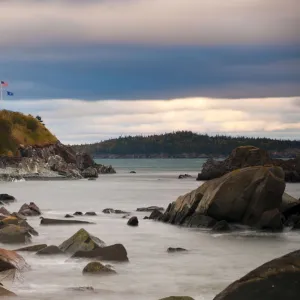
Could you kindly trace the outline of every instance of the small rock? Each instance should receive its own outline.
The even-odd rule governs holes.
[[[72,215],[77,216],[83,216],[83,213],[81,212],[77,212],[79,211],[76,212]]]
[[[5,202],[3,203],[12,202],[16,201],[15,197],[12,196],[8,194],[0,194],[0,201]]]
[[[178,177],[178,179],[191,178],[192,176],[188,174],[180,174]]]
[[[97,216],[96,212],[86,212],[85,215],[90,216]]]
[[[224,220],[217,222],[212,229],[213,231],[222,232],[226,232],[231,231],[231,228],[229,224]]]
[[[180,252],[184,252],[188,250],[183,248],[177,247],[178,248],[169,247],[167,250],[168,253]]]
[[[83,274],[86,275],[90,274],[97,275],[101,275],[116,274],[116,272],[112,267],[108,265],[104,265],[99,262],[90,262],[88,265],[87,264],[83,270]]]
[[[163,214],[160,210],[154,209],[156,210],[153,210],[149,217],[149,219],[156,220],[160,218]]]
[[[35,254],[39,255],[60,255],[64,254],[64,252],[56,246],[55,245],[51,245],[47,247],[43,249],[42,249]]]
[[[45,244],[37,244],[39,245],[35,245],[21,248],[15,250],[15,251],[30,252],[36,252],[41,250],[47,247],[47,245]]]
[[[136,174],[136,171],[131,171],[128,173],[132,174]]]
[[[148,219],[150,218],[147,216],[146,215],[143,219],[147,220]]]
[[[65,218],[73,218],[75,217],[69,214],[67,214],[66,213]]]
[[[80,292],[87,292],[85,291],[93,292],[95,291],[93,287],[91,286],[87,286],[85,287],[74,287],[68,288],[68,290]]]
[[[128,220],[127,225],[132,226],[138,226],[139,222],[137,217],[135,216],[132,217]]]

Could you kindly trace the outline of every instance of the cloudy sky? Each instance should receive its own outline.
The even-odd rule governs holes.
[[[49,127],[64,143],[96,141],[125,134],[149,134],[183,129],[211,133],[243,134],[259,136],[300,139],[300,33],[299,0],[124,0],[0,0],[0,79],[8,81],[15,96],[1,104],[5,108],[41,115]]]

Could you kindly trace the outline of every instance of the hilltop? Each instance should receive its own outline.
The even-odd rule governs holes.
[[[281,156],[294,157],[300,150],[300,141],[268,139],[270,138],[233,137],[221,135],[211,136],[205,134],[199,134],[188,131],[178,131],[176,132],[157,135],[143,136],[131,136],[121,137],[91,144],[75,145],[72,147],[77,151],[84,151],[95,157],[185,157],[198,157],[219,156],[226,156],[230,154],[233,149],[242,146],[252,145],[256,147],[264,149],[269,152],[272,152],[272,156]]]
[[[15,156],[20,156],[19,149],[22,144],[24,147],[31,146],[38,146],[42,147],[56,143],[58,140],[45,126],[45,125],[31,115],[25,115],[21,113],[4,110],[0,110],[0,155]]]

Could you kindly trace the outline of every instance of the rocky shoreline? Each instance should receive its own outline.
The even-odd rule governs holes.
[[[7,181],[22,180],[48,180],[71,179],[93,178],[97,178],[99,174],[111,174],[116,173],[112,166],[106,166],[95,163],[91,156],[85,153],[77,153],[70,147],[66,146],[59,142],[44,147],[30,146],[25,147],[21,145],[19,150],[20,156],[16,157],[0,156],[0,180]]]

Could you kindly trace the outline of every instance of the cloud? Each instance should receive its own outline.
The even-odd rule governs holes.
[[[56,44],[83,44],[116,43],[198,45],[258,44],[294,44],[300,42],[298,8],[298,0],[231,0],[227,1],[211,0],[162,0],[84,1],[54,1],[13,0],[0,2],[0,39],[2,48],[20,46],[42,46]]]
[[[151,134],[169,132],[180,130],[191,130],[199,133],[258,136],[281,138],[300,139],[300,97],[295,98],[234,99],[188,98],[182,99],[147,101],[102,101],[90,102],[68,99],[35,101],[31,100],[4,102],[5,109],[16,110],[35,115],[41,115],[47,126],[64,143],[77,143],[94,142],[122,135]]]

